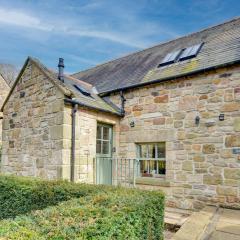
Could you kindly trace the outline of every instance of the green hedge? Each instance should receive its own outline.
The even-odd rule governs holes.
[[[65,181],[46,181],[32,178],[0,175],[0,219],[12,217],[29,212],[29,211],[33,210],[46,208],[48,206],[55,205],[60,202],[68,200],[75,197],[87,196],[87,195],[95,193],[102,190],[100,189],[103,187],[84,184],[75,184]]]
[[[162,194],[158,192],[153,192],[116,188],[105,192],[99,193],[95,195],[78,198],[61,203],[57,206],[47,208],[43,210],[39,210],[25,216],[21,215],[12,220],[4,220],[0,221],[0,238],[6,239],[23,240],[47,239],[54,240],[91,239],[102,240],[117,239],[122,240],[129,239],[133,240],[137,239],[152,240],[154,239],[159,240],[163,239],[163,230],[164,198]]]
[[[112,187],[77,184],[59,181],[45,181],[37,179],[0,176],[0,214],[4,217],[14,216],[20,213],[26,213],[32,210],[45,208],[46,209],[33,211],[25,215],[20,215],[12,219],[5,219],[0,221],[0,239],[32,240],[39,239],[61,240],[74,239],[91,239],[102,240],[117,239],[121,240],[130,239],[132,240],[137,239],[159,240],[163,239],[164,196],[161,192],[132,189],[127,189],[116,187]],[[54,205],[58,202],[58,205],[44,208],[49,205]],[[74,197],[74,199],[63,201]]]

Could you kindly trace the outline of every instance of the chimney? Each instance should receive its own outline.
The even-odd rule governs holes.
[[[59,58],[58,69],[58,79],[63,82],[64,82],[64,74],[63,76],[64,68],[64,59],[63,58]]]

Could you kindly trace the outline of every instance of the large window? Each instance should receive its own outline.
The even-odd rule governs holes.
[[[108,125],[98,124],[97,127],[97,132],[96,149],[96,153],[98,154],[110,156],[111,154],[111,150],[112,132],[112,127]]]
[[[161,177],[165,174],[166,170],[165,153],[165,143],[150,143],[146,144],[142,143],[144,144],[137,144],[138,157],[140,161],[140,163],[138,171],[139,171],[138,175],[142,177]]]

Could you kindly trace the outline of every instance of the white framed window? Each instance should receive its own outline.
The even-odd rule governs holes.
[[[111,155],[112,141],[112,126],[99,123],[97,125],[97,131],[96,148],[96,152],[98,155],[109,156]]]
[[[165,175],[166,171],[166,146],[165,142],[162,142],[158,143],[141,143],[137,144],[137,155],[139,160],[138,175],[140,177],[161,177]]]

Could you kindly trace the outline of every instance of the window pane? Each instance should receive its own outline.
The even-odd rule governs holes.
[[[149,177],[150,175],[149,170],[148,172],[149,168],[149,165],[147,164],[149,164],[147,160],[143,160],[145,161],[140,161],[140,168],[141,176],[144,177]]]
[[[157,161],[151,161],[153,160],[149,161],[149,171],[152,175],[153,176],[155,174],[157,174]]]
[[[148,157],[151,158],[155,158],[156,157],[155,154],[155,144],[151,144],[147,146],[149,146],[149,152]]]
[[[110,146],[110,142],[108,141],[104,141],[102,142],[103,146],[103,150],[102,154],[109,154],[110,150],[109,152]]]
[[[166,162],[164,161],[158,161],[158,173],[161,174],[165,174],[166,170]]]
[[[140,145],[139,148],[140,154],[139,152],[139,157],[142,158],[147,158],[148,157],[147,154],[148,151],[146,150],[148,149],[147,146],[148,145]]]
[[[101,126],[97,126],[97,139],[102,139],[101,135],[101,131],[102,127]]]
[[[103,139],[106,140],[110,140],[110,129],[107,127],[103,127]]]
[[[157,146],[157,158],[165,158],[165,143],[158,143]]]
[[[101,154],[101,141],[99,140],[97,140],[96,145],[96,153]]]

